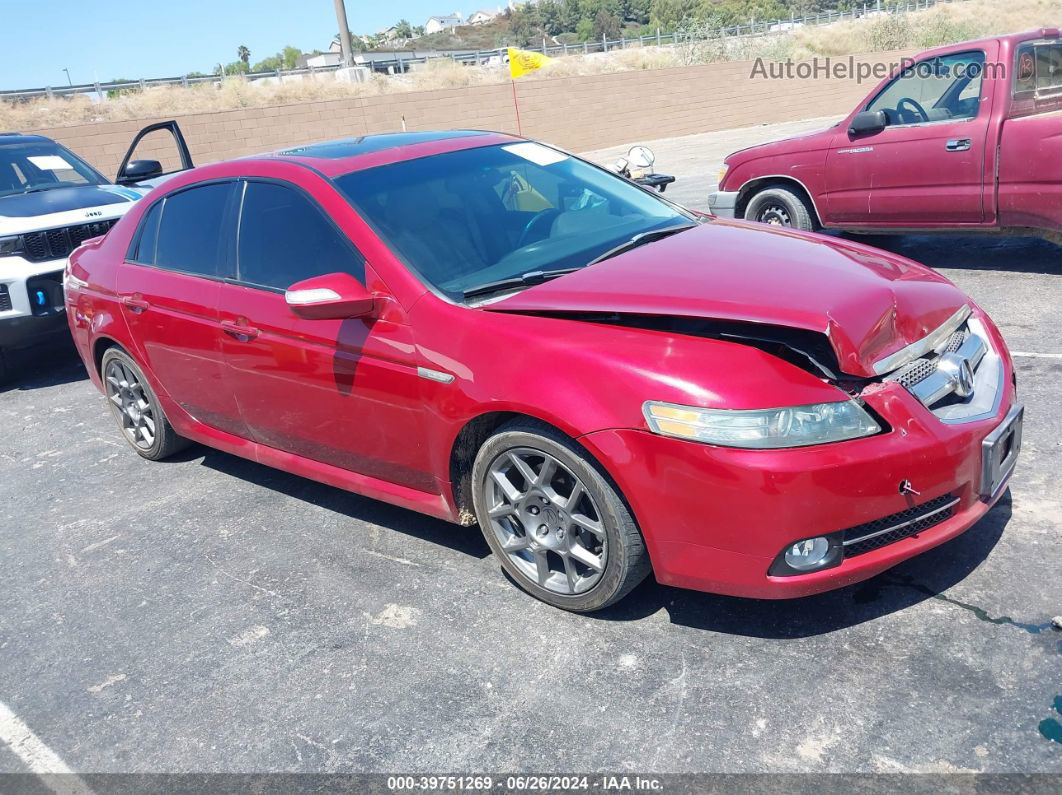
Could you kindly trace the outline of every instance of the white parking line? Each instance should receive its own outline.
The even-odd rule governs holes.
[[[55,752],[51,749],[16,715],[2,702],[0,702],[0,741],[24,762],[31,772],[41,777],[42,783],[58,795],[92,795],[93,791],[63,761]]]
[[[1011,351],[1011,355],[1016,357],[1062,359],[1062,353],[1043,353],[1019,351]]]

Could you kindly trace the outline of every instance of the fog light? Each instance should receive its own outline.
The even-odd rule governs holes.
[[[813,569],[821,565],[830,553],[830,545],[828,539],[824,537],[816,537],[801,541],[793,545],[785,551],[784,556],[785,563],[793,569],[803,571]]]

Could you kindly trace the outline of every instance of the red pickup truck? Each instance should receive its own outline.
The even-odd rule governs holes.
[[[821,227],[859,232],[1003,232],[1041,236],[1062,243],[1062,43],[1058,28],[992,38],[929,50],[896,69],[846,119],[829,129],[742,150],[728,156],[718,189],[709,199],[712,213],[812,231]]]

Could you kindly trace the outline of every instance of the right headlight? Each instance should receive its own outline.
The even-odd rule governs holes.
[[[23,250],[21,237],[16,235],[8,237],[0,237],[0,256],[8,256],[21,254]]]
[[[758,449],[790,448],[848,440],[875,434],[881,431],[881,427],[862,406],[851,400],[836,402],[768,409],[741,410],[696,408],[648,400],[643,406],[643,412],[650,429],[657,434],[723,446]]]

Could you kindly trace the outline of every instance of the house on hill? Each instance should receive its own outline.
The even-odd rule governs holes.
[[[453,29],[466,24],[461,16],[457,11],[450,15],[430,17],[424,25],[425,34],[431,34]]]
[[[488,23],[500,15],[501,12],[499,8],[498,10],[479,10],[471,14],[467,20],[467,24],[472,25],[482,25]]]

